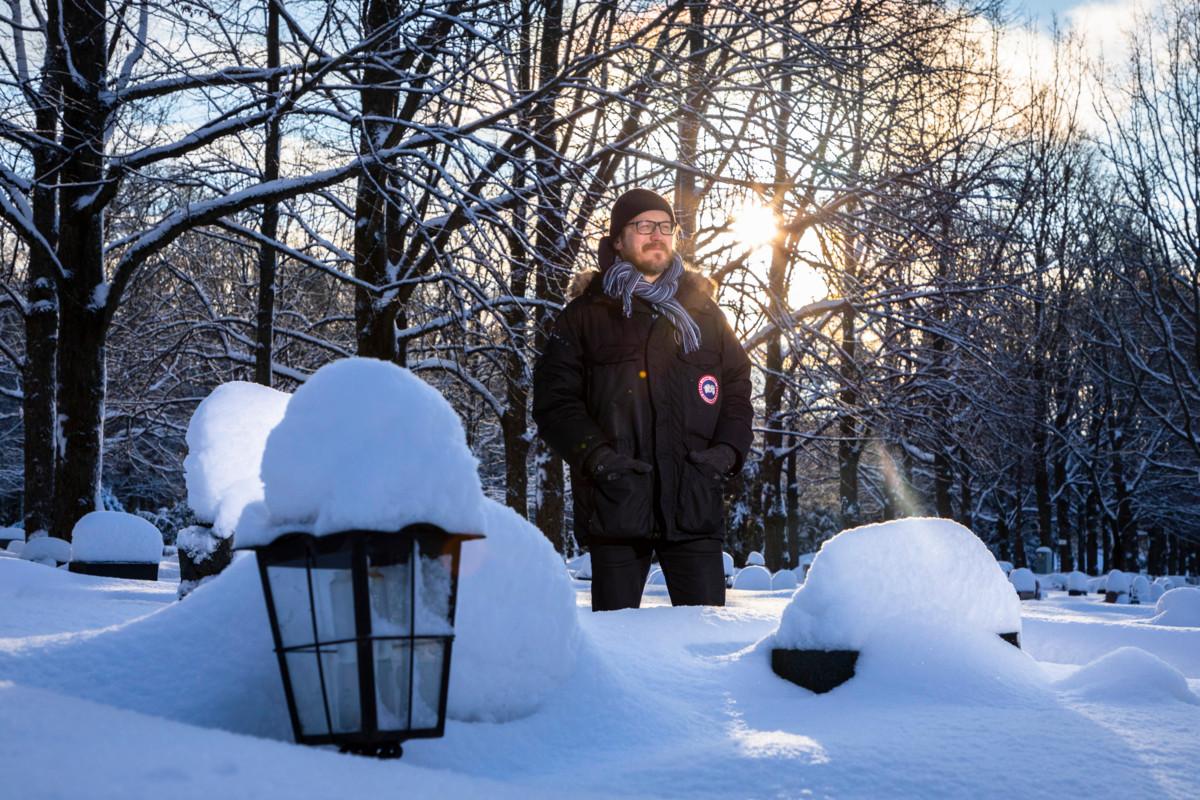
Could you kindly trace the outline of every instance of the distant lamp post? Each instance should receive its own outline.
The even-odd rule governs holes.
[[[337,744],[342,751],[385,758],[399,758],[405,739],[443,736],[453,639],[458,572],[462,541],[484,538],[474,534],[452,534],[430,524],[414,524],[396,532],[352,530],[318,537],[305,533],[284,534],[266,545],[242,548],[255,551],[291,721],[297,743],[313,745]]]

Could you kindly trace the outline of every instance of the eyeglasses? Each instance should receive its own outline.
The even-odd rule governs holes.
[[[677,227],[676,223],[672,221],[665,221],[657,222],[649,220],[643,220],[632,222],[627,224],[634,227],[637,232],[642,235],[651,235],[656,229],[663,235],[668,236],[674,234]]]

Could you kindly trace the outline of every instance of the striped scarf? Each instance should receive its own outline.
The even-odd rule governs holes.
[[[701,336],[700,329],[687,311],[675,298],[679,282],[684,270],[682,259],[677,253],[668,269],[653,283],[647,282],[631,263],[618,257],[604,273],[603,288],[608,297],[622,298],[624,317],[632,316],[632,299],[635,294],[650,303],[654,309],[665,315],[674,326],[676,341],[681,343],[685,353],[691,353],[699,349]]]

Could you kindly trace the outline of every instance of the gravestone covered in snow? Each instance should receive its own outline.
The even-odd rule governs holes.
[[[757,551],[751,551],[746,558],[746,566],[765,566],[765,559],[761,552]]]
[[[1144,575],[1138,574],[1133,577],[1130,586],[1130,595],[1129,599],[1131,604],[1141,604],[1145,602],[1151,602],[1150,595],[1150,582]]]
[[[25,533],[23,529],[15,527],[0,527],[0,548],[6,547],[9,542],[16,541],[24,542],[25,538]]]
[[[291,397],[281,421],[270,431],[262,457],[263,497],[244,506],[233,533],[236,548],[261,546],[284,534],[308,534],[318,539],[348,531],[398,532],[411,525],[433,525],[449,533],[481,533],[487,538],[463,543],[446,714],[455,719],[501,722],[532,713],[572,673],[580,636],[574,590],[563,562],[544,535],[516,512],[485,497],[459,416],[437,390],[406,369],[375,359],[351,358],[330,363],[313,374]]]
[[[968,529],[947,519],[910,518],[845,530],[823,544],[805,580],[783,612],[779,627],[770,639],[772,668],[779,675],[815,692],[828,691],[853,676],[859,652],[870,650],[881,637],[910,636],[916,648],[931,635],[939,637],[998,635],[1019,646],[1020,604],[1012,588],[986,546]],[[874,588],[868,592],[847,590],[868,583]]]
[[[732,589],[763,591],[772,589],[772,575],[763,565],[748,565],[738,572],[734,579]]]
[[[1080,571],[1073,571],[1067,575],[1067,588],[1069,596],[1082,596],[1088,594],[1088,590],[1089,580],[1087,575]]]
[[[1004,560],[1000,560],[996,562],[1002,570],[1006,576],[1010,574],[1014,567],[1014,566],[1011,562]]]
[[[779,590],[794,589],[798,587],[799,582],[794,571],[789,569],[781,569],[772,576],[771,583],[772,590]]]
[[[1105,597],[1104,602],[1111,603],[1125,604],[1129,603],[1129,594],[1131,579],[1129,575],[1117,569],[1113,569],[1105,577]]]
[[[1029,600],[1040,599],[1040,585],[1034,573],[1029,568],[1017,568],[1010,572],[1008,578],[1020,600]]]
[[[163,540],[161,532],[151,523],[136,515],[114,511],[94,511],[83,516],[72,529],[71,572],[109,577],[142,580],[157,580],[159,563],[163,554]]]
[[[20,551],[21,558],[32,562],[55,567],[68,563],[71,557],[71,543],[64,539],[46,536],[36,536],[27,541]]]
[[[1200,627],[1200,588],[1190,587],[1181,587],[1168,590],[1159,597],[1155,605],[1156,615],[1147,621],[1151,624],[1174,627]]]
[[[661,568],[655,567],[649,574],[647,580],[647,586],[651,586],[666,585],[666,580],[664,572]]]
[[[268,435],[283,417],[290,398],[289,394],[254,383],[235,381],[218,386],[199,405],[191,418],[186,435],[188,451],[184,464],[188,503],[200,524],[186,528],[177,535],[177,542],[181,576],[180,597],[184,596],[202,582],[216,575],[228,565],[232,557],[232,538],[239,520],[246,506],[263,498],[263,486],[260,476],[261,462]]]

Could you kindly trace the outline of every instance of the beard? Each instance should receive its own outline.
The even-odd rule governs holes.
[[[666,242],[645,245],[637,250],[629,253],[627,259],[641,274],[649,276],[656,276],[662,274],[671,264],[674,254],[674,249]]]

